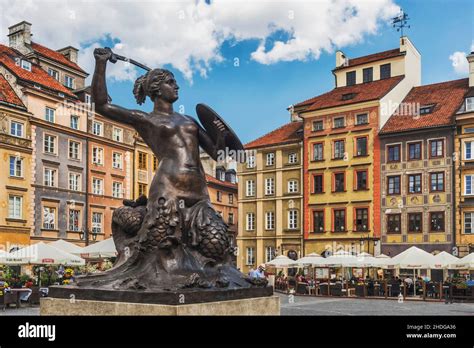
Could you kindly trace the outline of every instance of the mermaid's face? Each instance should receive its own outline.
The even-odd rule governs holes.
[[[157,91],[156,94],[158,97],[163,99],[168,102],[173,103],[178,99],[178,91],[179,87],[173,75],[171,74],[166,74],[165,80],[159,81],[157,76],[156,80],[158,81],[152,83],[151,87],[153,91]]]

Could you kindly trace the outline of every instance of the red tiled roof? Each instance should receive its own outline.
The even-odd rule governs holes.
[[[24,104],[23,103],[6,79],[5,79],[3,75],[0,75],[0,101],[15,105],[20,107],[25,108]]]
[[[60,63],[70,67],[81,72],[85,73],[86,72],[75,63],[69,60],[62,54],[54,50],[48,48],[39,44],[32,42],[31,45],[32,49],[37,53],[43,56]]]
[[[381,52],[360,57],[349,59],[348,65],[345,65],[337,67],[334,69],[337,70],[342,69],[372,62],[373,62],[394,57],[405,54],[402,52],[401,53],[399,48],[394,49]]]
[[[303,127],[303,121],[297,121],[288,123],[276,129],[257,139],[246,144],[245,147],[247,149],[269,146],[280,144],[290,143],[300,141],[303,139],[302,131]]]
[[[238,185],[227,181],[222,181],[210,175],[206,174],[206,179],[207,183],[211,183],[231,188],[237,190]]]
[[[380,99],[399,83],[404,77],[403,75],[386,79],[378,80],[371,82],[336,88],[331,91],[308,100],[302,103],[297,104],[294,106],[303,105],[308,105],[310,106],[303,111],[311,111],[333,107]],[[343,95],[348,95],[353,93],[354,95],[352,99],[343,100]]]
[[[21,54],[9,47],[0,44],[0,64],[4,65],[9,70],[20,79],[28,81],[58,92],[60,92],[66,95],[76,98],[75,94],[52,77],[45,72],[41,67],[33,63],[31,72],[22,68],[16,64],[15,58],[21,58]]]
[[[412,88],[403,101],[400,109],[391,116],[382,129],[380,134],[384,134],[419,129],[452,125],[454,122],[454,115],[461,105],[465,95],[469,88],[468,78],[450,81],[417,87]],[[433,105],[433,109],[431,113],[421,115],[417,115],[417,109],[416,105],[423,106]]]

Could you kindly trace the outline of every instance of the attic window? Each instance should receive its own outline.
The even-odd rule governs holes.
[[[435,105],[423,105],[425,106],[421,106],[419,110],[419,115],[422,115],[432,113],[433,110]]]
[[[353,99],[355,97],[356,93],[347,93],[342,95],[342,99],[343,101]]]
[[[22,59],[21,62],[21,68],[23,69],[31,72],[31,62]]]

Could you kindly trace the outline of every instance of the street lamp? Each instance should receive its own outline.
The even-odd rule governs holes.
[[[89,235],[92,235],[92,240],[95,241],[97,240],[97,232],[93,231],[91,231],[87,228],[85,228],[81,230],[80,229],[79,236],[81,240],[85,240],[85,245],[87,246],[89,243]]]

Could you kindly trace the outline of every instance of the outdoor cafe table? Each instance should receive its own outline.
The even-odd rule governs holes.
[[[21,293],[27,292],[31,292],[31,289],[27,288],[13,288],[9,291],[14,294],[16,295],[16,307],[19,308],[21,307],[21,300],[20,302]]]

